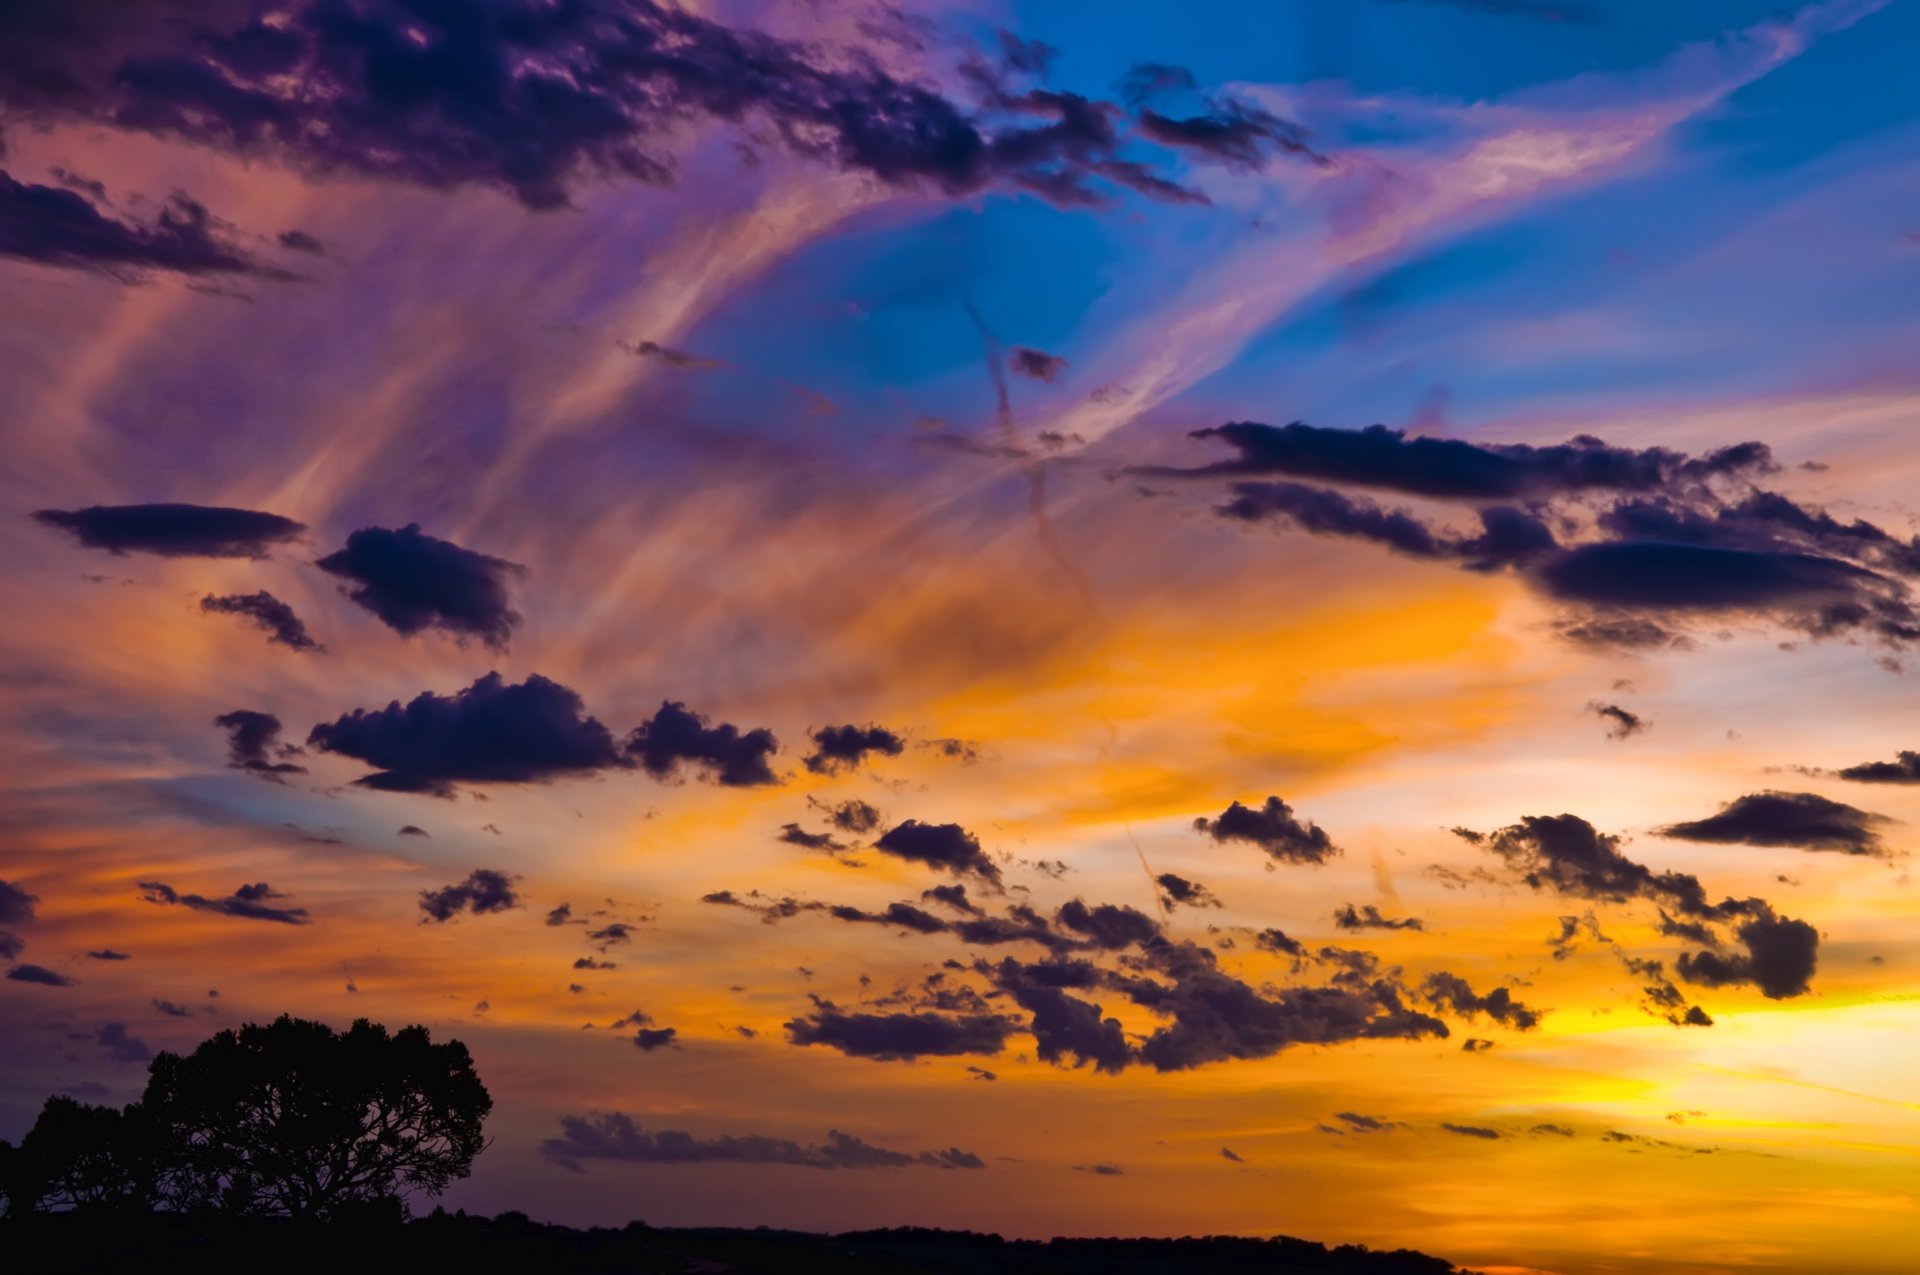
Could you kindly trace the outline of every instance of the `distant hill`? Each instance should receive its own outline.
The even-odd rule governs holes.
[[[79,1214],[36,1215],[0,1225],[0,1251],[38,1251],[47,1270],[123,1272],[128,1269],[266,1269],[277,1275],[300,1270],[435,1271],[602,1275],[830,1272],[847,1275],[935,1272],[962,1275],[1040,1272],[1094,1275],[1166,1275],[1193,1271],[1277,1275],[1465,1275],[1446,1260],[1409,1250],[1379,1251],[1356,1245],[1330,1246],[1290,1237],[1262,1239],[1223,1236],[1175,1239],[1067,1238],[1046,1241],[1008,1240],[993,1234],[905,1227],[827,1235],[774,1229],[624,1227],[581,1230],[537,1223],[516,1212],[490,1218],[438,1212],[409,1222],[370,1219],[363,1223],[300,1224],[283,1219],[204,1217],[164,1214],[107,1217]]]

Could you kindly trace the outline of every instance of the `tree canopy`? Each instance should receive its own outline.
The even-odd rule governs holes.
[[[51,1097],[18,1148],[0,1142],[0,1184],[10,1216],[45,1210],[138,1207],[324,1218],[400,1201],[406,1191],[433,1195],[470,1173],[474,1158],[486,1145],[481,1127],[493,1104],[462,1042],[433,1043],[425,1026],[411,1026],[394,1033],[363,1018],[341,1033],[324,1024],[283,1015],[271,1023],[220,1032],[187,1055],[163,1052],[153,1059],[143,1100],[123,1109],[89,1106],[65,1097]]]

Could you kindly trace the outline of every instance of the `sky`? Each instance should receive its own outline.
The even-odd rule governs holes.
[[[11,618],[0,629],[0,1137],[18,1138],[50,1092],[114,1104],[138,1098],[151,1054],[274,1015],[411,1024],[466,1042],[495,1100],[490,1147],[445,1204],[572,1224],[966,1227],[1015,1235],[1272,1233],[1428,1251],[1489,1272],[1897,1271],[1920,1236],[1920,903],[1907,862],[1920,812],[1914,340],[1920,333],[1920,7],[1911,0],[1359,0],[655,4],[647,0],[27,0],[0,10],[0,551]]]

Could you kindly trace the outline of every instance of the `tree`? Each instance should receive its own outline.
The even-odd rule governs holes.
[[[462,1042],[433,1043],[425,1026],[410,1026],[390,1035],[385,1027],[360,1019],[342,1034],[323,1024],[284,1015],[268,1025],[251,1024],[215,1035],[187,1056],[164,1052],[154,1058],[142,1105],[167,1153],[162,1195],[175,1208],[216,1207],[231,1211],[326,1218],[398,1201],[403,1189],[435,1194],[470,1173],[474,1157],[486,1146],[481,1127],[493,1104]]]
[[[56,1095],[47,1100],[35,1123],[17,1148],[0,1143],[0,1192],[6,1196],[8,1216],[20,1216],[39,1211],[128,1209],[145,1211],[153,1208],[163,1152],[140,1103],[122,1109],[80,1103],[69,1096]]]

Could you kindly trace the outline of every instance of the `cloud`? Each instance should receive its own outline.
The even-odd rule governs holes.
[[[235,710],[214,718],[212,724],[229,731],[228,767],[247,771],[272,782],[282,782],[283,775],[308,773],[306,768],[294,763],[272,759],[299,753],[301,749],[281,743],[282,722],[275,715],[252,710]]]
[[[398,829],[396,835],[426,838],[431,835],[419,826],[411,824],[405,824]]]
[[[1741,924],[1735,932],[1747,953],[1728,956],[1711,951],[1681,954],[1676,966],[1686,981],[1712,987],[1752,983],[1769,999],[1791,998],[1808,992],[1817,961],[1818,934],[1812,925],[1800,920],[1776,917],[1769,912]]]
[[[785,1023],[789,1039],[796,1045],[824,1045],[851,1056],[880,1060],[910,1060],[926,1056],[993,1055],[1002,1051],[1007,1036],[1018,1027],[1014,1020],[995,1014],[946,1015],[931,1013],[847,1013],[823,1002],[809,1015]]]
[[[561,1116],[561,1136],[541,1142],[541,1155],[577,1172],[583,1161],[684,1164],[713,1162],[788,1165],[820,1169],[872,1169],[914,1167],[981,1170],[986,1164],[980,1156],[957,1148],[909,1153],[889,1150],[836,1130],[829,1131],[825,1144],[802,1144],[789,1139],[752,1134],[703,1137],[676,1130],[649,1131],[638,1126],[631,1116],[618,1112],[582,1116]]]
[[[276,242],[285,249],[312,255],[325,255],[326,245],[316,236],[298,228],[291,228],[276,235]]]
[[[121,1063],[146,1063],[152,1060],[153,1052],[146,1042],[130,1034],[125,1024],[120,1022],[110,1022],[103,1025],[96,1034],[96,1043],[106,1050],[109,1058],[113,1061]]]
[[[1892,784],[1920,784],[1920,752],[1901,750],[1895,760],[1864,763],[1844,768],[1837,772],[1839,778],[1856,782]]]
[[[234,242],[228,227],[188,195],[175,192],[148,221],[123,220],[101,210],[98,200],[78,191],[23,182],[0,170],[0,256],[48,266],[89,271],[127,282],[138,282],[149,269],[188,276],[237,275],[283,282],[300,280],[301,275],[262,263]]]
[[[1766,471],[1774,466],[1768,449],[1760,443],[1736,444],[1697,459],[1661,448],[1635,449],[1613,447],[1587,435],[1556,445],[1478,444],[1459,439],[1409,436],[1403,431],[1376,424],[1360,430],[1317,427],[1297,421],[1281,427],[1243,421],[1191,432],[1189,438],[1222,440],[1240,454],[1233,459],[1195,468],[1146,467],[1135,471],[1153,477],[1187,477],[1279,475],[1382,489],[1435,499],[1486,502],[1536,499],[1588,492],[1656,492],[1680,482]]]
[[[502,187],[533,209],[566,206],[574,186],[602,178],[664,185],[674,179],[673,143],[692,123],[733,124],[754,142],[898,187],[964,196],[993,186],[1023,190],[1067,207],[1101,203],[1115,185],[1171,200],[1202,198],[1122,154],[1120,108],[1065,92],[1006,90],[989,74],[979,105],[958,102],[930,85],[899,78],[874,62],[647,0],[582,0],[558,6],[527,0],[432,6],[383,2],[356,5],[347,15],[326,0],[297,0],[272,14],[102,27],[80,15],[29,41],[0,68],[0,102],[34,118],[73,120],[174,137],[238,154],[270,158],[307,172],[357,174],[438,189]],[[16,35],[0,22],[0,43]]]
[[[1336,1113],[1336,1118],[1348,1125],[1353,1131],[1363,1133],[1386,1132],[1406,1126],[1383,1118],[1349,1111]]]
[[[372,526],[352,532],[343,548],[317,561],[317,567],[356,586],[346,591],[347,596],[401,635],[411,636],[428,629],[437,629],[462,638],[476,638],[493,651],[505,651],[513,630],[522,617],[509,606],[508,582],[526,571],[517,564],[482,554],[423,533],[417,523],[396,530]]]
[[[1255,934],[1255,945],[1264,950],[1280,953],[1302,959],[1306,954],[1304,946],[1277,928],[1268,928]]]
[[[1257,845],[1277,862],[1321,864],[1340,853],[1326,832],[1314,824],[1297,819],[1289,806],[1277,797],[1269,796],[1259,809],[1251,809],[1236,800],[1216,819],[1196,818],[1193,825],[1196,830],[1207,832],[1216,842],[1243,841]]]
[[[39,522],[71,533],[86,547],[104,549],[119,556],[139,551],[168,557],[265,558],[272,547],[291,541],[306,530],[303,524],[274,514],[233,508],[164,503],[117,506],[93,506],[77,510],[41,509],[33,515]]]
[[[252,594],[206,595],[200,602],[201,613],[239,615],[249,620],[256,628],[269,634],[269,642],[281,644],[298,651],[321,651],[325,648],[313,638],[292,607],[263,589]]]
[[[840,830],[857,835],[871,832],[879,826],[882,813],[874,806],[859,799],[849,799],[827,809],[829,821]]]
[[[1456,1135],[1486,1140],[1499,1140],[1504,1136],[1498,1131],[1488,1127],[1465,1125],[1442,1121],[1440,1128]]]
[[[778,780],[768,761],[779,747],[770,730],[759,728],[743,732],[729,722],[710,727],[708,719],[676,701],[663,701],[655,716],[635,729],[624,744],[624,752],[657,779],[669,778],[684,765],[695,767],[721,786],[740,787],[776,784]]]
[[[1223,1158],[1235,1163],[1245,1163],[1244,1159],[1230,1148],[1222,1147],[1220,1150],[1220,1154]]]
[[[155,1010],[166,1016],[173,1017],[188,1017],[193,1012],[187,1007],[174,1002],[158,998],[153,998],[150,1003]]]
[[[360,709],[313,727],[306,742],[314,748],[363,761],[379,771],[354,782],[377,790],[451,797],[455,783],[536,783],[629,765],[606,726],[584,713],[581,697],[569,688],[534,673],[522,684],[506,684],[498,673],[489,673],[452,697],[424,691],[403,707],[397,700],[381,710]]]
[[[91,959],[107,961],[122,961],[131,959],[129,954],[119,952],[109,948],[90,950],[85,953]]]
[[[648,340],[644,340],[632,345],[624,347],[638,357],[652,360],[673,368],[690,371],[707,371],[723,367],[722,361],[698,356]]]
[[[971,873],[997,886],[1001,879],[999,868],[984,854],[976,837],[958,824],[931,824],[909,819],[890,829],[874,842],[875,849],[898,858],[922,864],[957,876]]]
[[[7,931],[0,931],[0,961],[13,961],[24,951],[26,946],[25,942],[16,935]]]
[[[843,769],[858,768],[871,753],[897,758],[905,749],[905,741],[892,731],[876,725],[860,726],[849,724],[820,728],[809,733],[815,749],[802,760],[809,770],[819,774],[831,774]]]
[[[1181,905],[1198,908],[1218,908],[1222,906],[1221,902],[1206,886],[1173,873],[1169,872],[1156,875],[1155,882],[1161,890],[1162,900],[1169,909]]]
[[[674,1044],[678,1033],[677,1028],[650,1028],[642,1026],[638,1028],[631,1042],[643,1052],[650,1052]]]
[[[57,987],[71,987],[76,981],[54,970],[35,964],[25,963],[11,966],[5,975],[6,979],[11,981]]]
[[[1439,971],[1428,975],[1421,985],[1421,992],[1432,1004],[1467,1017],[1482,1015],[1521,1031],[1531,1030],[1538,1025],[1542,1013],[1515,1000],[1507,987],[1496,987],[1484,995],[1477,995],[1466,980],[1447,972]]]
[[[229,897],[212,899],[196,894],[181,894],[165,883],[143,880],[137,884],[147,901],[154,904],[176,905],[242,919],[250,919],[297,925],[309,923],[305,908],[281,908],[268,905],[264,900],[289,897],[273,890],[266,882],[240,885]]]
[[[34,906],[39,900],[38,896],[29,893],[20,887],[0,879],[0,924],[23,924],[34,920]]]
[[[1200,160],[1217,163],[1236,171],[1254,171],[1265,167],[1275,156],[1290,155],[1327,163],[1307,144],[1306,135],[1298,125],[1250,104],[1232,100],[1209,101],[1207,109],[1197,115],[1174,117],[1143,109],[1138,124],[1144,136]]]
[[[1618,705],[1593,702],[1587,706],[1588,711],[1608,722],[1606,733],[1609,739],[1624,740],[1647,729],[1649,724],[1640,716]]]
[[[1008,352],[1008,366],[1018,374],[1040,382],[1053,383],[1066,369],[1069,363],[1065,358],[1034,348],[1016,345]]]
[[[570,903],[562,902],[547,913],[543,924],[549,927],[557,927],[571,923],[573,918]]]
[[[1031,1017],[1027,1030],[1036,1038],[1036,1054],[1042,1062],[1078,1067],[1091,1063],[1097,1071],[1116,1075],[1135,1059],[1119,1020],[1105,1016],[1100,1005],[1066,994],[1049,975],[1078,968],[1073,966],[1024,965],[1009,958],[993,969],[993,978]]]
[[[1424,929],[1423,923],[1417,918],[1389,918],[1381,914],[1377,907],[1371,904],[1358,908],[1350,903],[1337,909],[1333,915],[1334,922],[1340,929],[1353,930],[1373,929],[1418,931]]]
[[[523,905],[513,886],[514,878],[493,869],[475,868],[464,881],[434,890],[421,891],[418,901],[424,920],[445,923],[464,911],[477,915],[507,911]]]
[[[1793,847],[1858,855],[1886,855],[1877,829],[1893,820],[1812,793],[1765,791],[1736,798],[1716,814],[1699,820],[1678,823],[1659,829],[1662,836],[1705,843]]]
[[[1111,950],[1152,942],[1161,935],[1161,925],[1154,919],[1135,909],[1124,905],[1100,904],[1090,906],[1076,898],[1063,905],[1056,913],[1056,920],[1065,928],[1085,936],[1095,947]]]

